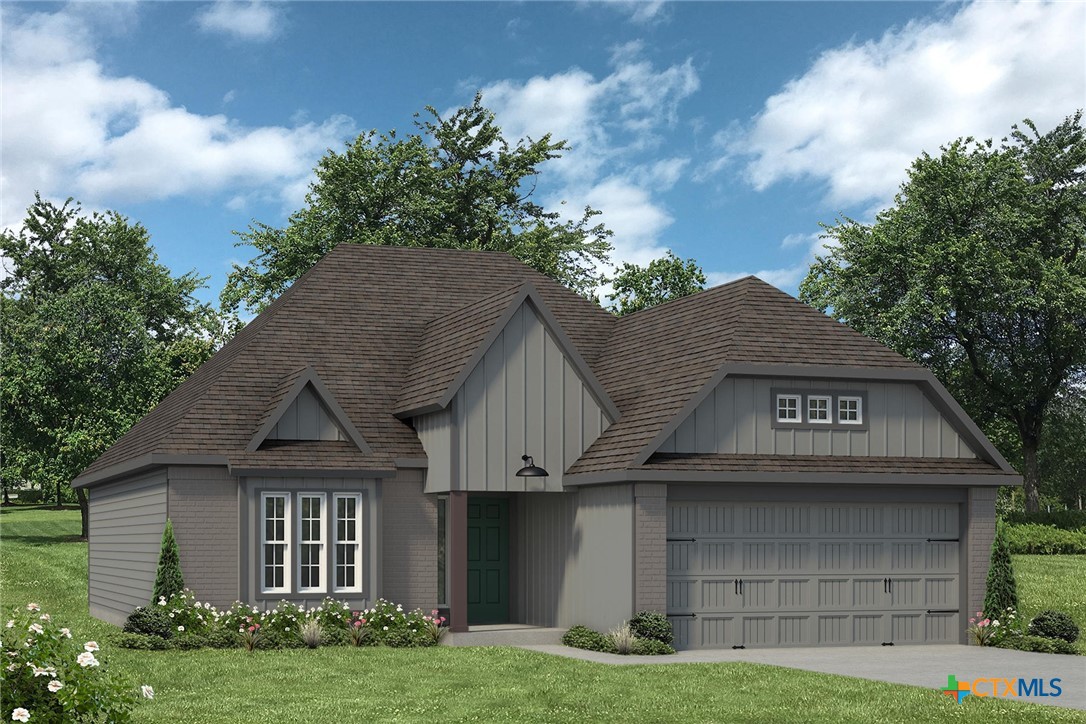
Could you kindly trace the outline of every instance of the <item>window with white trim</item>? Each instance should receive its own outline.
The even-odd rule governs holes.
[[[335,536],[334,591],[361,591],[361,527],[360,523],[362,507],[361,494],[335,494],[334,498],[335,510]]]
[[[831,412],[832,400],[832,396],[810,395],[807,398],[807,422],[827,424],[832,422]]]
[[[800,422],[800,395],[778,394],[776,400],[776,418],[778,422]]]
[[[857,396],[838,396],[838,422],[842,424],[862,424],[863,420],[862,402],[862,398]]]
[[[305,493],[298,495],[298,513],[299,535],[298,558],[298,592],[323,592],[325,588],[325,577],[326,569],[324,564],[325,552],[324,546],[326,521],[325,512],[325,493]]]
[[[261,558],[262,580],[261,591],[267,593],[288,592],[290,587],[289,575],[290,565],[289,551],[290,529],[290,496],[285,493],[262,493],[262,549]]]

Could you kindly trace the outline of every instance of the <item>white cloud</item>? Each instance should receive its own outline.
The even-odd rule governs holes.
[[[803,75],[790,81],[770,99],[743,134],[729,128],[718,137],[719,158],[705,167],[717,171],[736,155],[748,157],[744,172],[757,190],[787,179],[810,179],[827,183],[829,203],[842,204],[889,201],[904,178],[906,169],[921,152],[937,153],[939,146],[960,136],[1003,138],[1013,124],[1029,116],[1043,129],[1052,127],[1083,104],[1086,93],[1086,55],[1083,50],[1086,4],[1075,2],[977,3],[936,19],[912,22],[902,28],[889,30],[877,41],[842,46],[823,52]]]
[[[166,92],[138,78],[111,76],[93,56],[93,19],[70,7],[57,13],[35,13],[20,17],[5,12],[3,34],[4,83],[0,89],[3,167],[0,177],[0,224],[9,225],[19,218],[37,190],[51,197],[75,196],[89,206],[228,191],[233,200],[249,193],[279,195],[285,204],[296,201],[299,186],[304,190],[314,164],[327,148],[354,134],[353,121],[342,116],[285,127],[244,127],[224,115],[199,115],[174,104]]]
[[[274,38],[280,30],[282,20],[280,8],[258,0],[246,3],[232,0],[219,0],[197,13],[196,19],[199,26],[203,31],[224,33],[241,40],[254,41],[265,41]]]
[[[665,131],[677,126],[679,104],[699,88],[699,78],[690,60],[660,70],[641,57],[642,43],[632,42],[612,49],[611,72],[600,78],[578,68],[548,76],[535,76],[525,81],[501,80],[482,88],[484,102],[494,111],[507,138],[540,138],[546,133],[569,142],[571,148],[563,157],[547,164],[559,187],[546,193],[546,205],[576,219],[586,204],[602,212],[598,219],[614,231],[612,261],[616,265],[626,262],[645,264],[667,251],[661,236],[674,220],[654,194],[670,189],[681,177],[690,162],[686,157],[657,157]]]

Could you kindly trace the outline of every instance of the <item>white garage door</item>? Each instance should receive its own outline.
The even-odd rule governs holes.
[[[957,504],[740,503],[677,501],[668,503],[667,562],[668,612],[679,648],[766,647],[774,646],[959,643],[962,618],[959,612],[959,521]]]

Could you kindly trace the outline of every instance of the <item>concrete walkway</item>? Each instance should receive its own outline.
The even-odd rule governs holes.
[[[1015,696],[1008,699],[1086,710],[1086,656],[1043,654],[974,646],[940,645],[877,647],[844,647],[682,651],[672,656],[623,656],[586,651],[558,645],[527,645],[522,648],[583,660],[617,665],[738,662],[757,663],[936,689],[946,688],[948,675],[955,675],[958,682],[969,682],[982,678],[1009,679],[1043,679],[1046,693],[1054,691],[1048,682],[1058,678],[1062,693],[1058,696]],[[977,686],[980,693],[990,692],[993,684],[985,683]]]

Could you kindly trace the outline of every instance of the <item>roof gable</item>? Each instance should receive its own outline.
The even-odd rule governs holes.
[[[247,446],[246,452],[255,452],[268,440],[349,440],[362,454],[371,455],[373,450],[350,420],[346,413],[312,367],[307,367],[289,375],[284,379],[272,401],[265,419]]]
[[[524,282],[434,320],[428,325],[420,351],[408,374],[396,408],[396,416],[405,418],[433,412],[446,408],[520,308],[529,305],[551,335],[564,355],[612,423],[621,413],[601,384],[593,371],[532,283]]]

